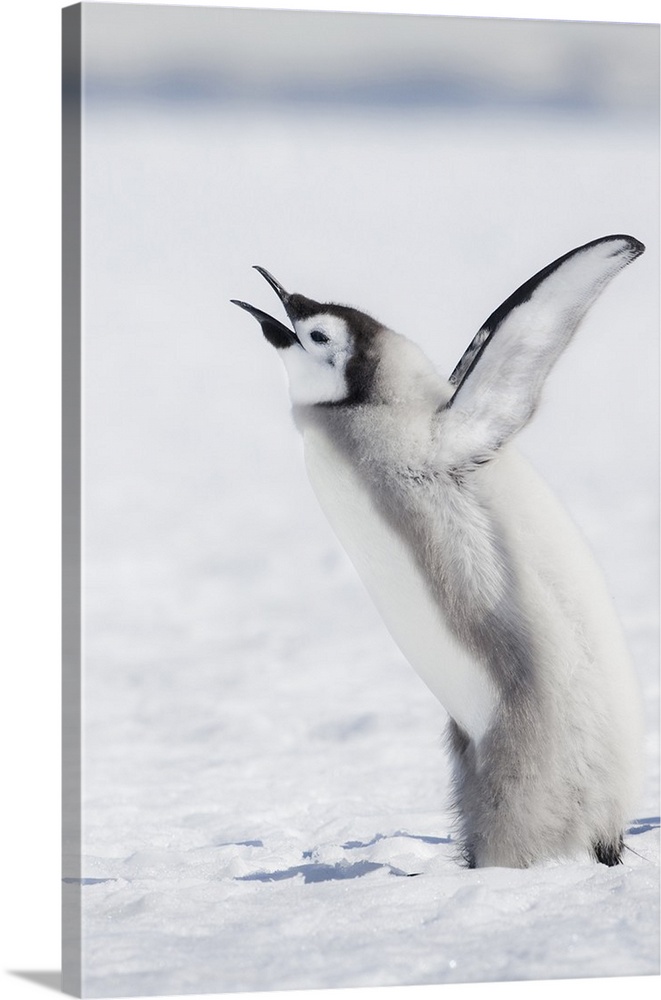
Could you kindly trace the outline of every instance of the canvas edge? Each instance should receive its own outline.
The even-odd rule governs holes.
[[[82,837],[81,784],[81,320],[81,220],[82,5],[78,3],[62,9],[62,769],[62,992],[81,997],[82,983],[81,843]]]

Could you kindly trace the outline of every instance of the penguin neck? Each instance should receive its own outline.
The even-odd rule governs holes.
[[[421,349],[407,338],[390,330],[383,330],[379,359],[369,396],[357,403],[339,400],[329,403],[309,404],[291,400],[295,424],[302,433],[307,426],[328,427],[337,424],[349,425],[358,417],[362,418],[367,410],[376,421],[379,410],[383,420],[388,420],[388,413],[397,415],[397,420],[410,424],[429,418],[450,399],[453,389],[449,382],[441,377]]]
[[[417,344],[405,337],[388,329],[383,337],[380,359],[374,386],[372,402],[399,407],[409,407],[413,410],[427,409],[432,412],[449,399],[452,393],[452,388],[447,380],[441,378],[431,362]]]

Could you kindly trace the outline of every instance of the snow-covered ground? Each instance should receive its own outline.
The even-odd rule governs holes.
[[[85,484],[84,849],[83,892],[85,992],[92,996],[657,974],[659,872],[657,594],[657,226],[655,138],[639,125],[405,115],[198,114],[124,108],[87,115],[85,130],[84,183]],[[628,831],[626,864],[616,870],[581,861],[526,870],[465,870],[457,865],[443,744],[444,712],[395,647],[318,508],[307,483],[279,360],[251,321],[228,302],[240,297],[277,314],[273,293],[249,265],[264,265],[290,290],[360,306],[418,342],[447,374],[480,324],[516,286],[555,257],[595,236],[628,232],[649,245],[647,253],[619,276],[597,304],[550,380],[541,409],[519,443],[574,513],[605,568],[635,659],[647,707],[647,769],[644,794]]]

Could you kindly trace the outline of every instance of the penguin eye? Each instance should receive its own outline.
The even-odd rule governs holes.
[[[330,338],[325,334],[318,330],[313,330],[310,335],[312,341],[316,343],[323,344],[329,342]]]

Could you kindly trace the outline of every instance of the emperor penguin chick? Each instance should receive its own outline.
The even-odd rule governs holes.
[[[279,297],[292,328],[246,302],[232,300],[260,322],[264,335],[280,354],[287,371],[295,421],[303,436],[306,465],[315,494],[400,649],[449,713],[449,741],[454,763],[454,798],[463,856],[468,866],[523,866],[587,853],[607,866],[621,862],[624,826],[636,801],[641,775],[641,706],[636,682],[606,585],[580,533],[541,480],[508,443],[535,412],[546,377],[588,309],[607,283],[645,249],[632,237],[613,234],[570,251],[530,278],[487,318],[448,380],[440,377],[417,345],[355,309],[288,293],[265,269],[257,268]]]

